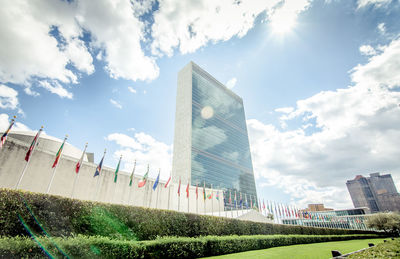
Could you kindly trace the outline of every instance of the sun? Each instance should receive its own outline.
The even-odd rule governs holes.
[[[290,15],[274,15],[270,21],[270,24],[272,32],[275,34],[283,35],[291,32],[295,26],[296,24],[296,18]]]

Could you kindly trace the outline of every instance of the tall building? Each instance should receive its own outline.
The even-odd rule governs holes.
[[[368,207],[372,213],[378,212],[389,211],[400,211],[400,195],[397,191],[396,187],[390,174],[382,175],[379,173],[373,173],[368,177],[364,177],[361,175],[357,175],[354,180],[348,180],[346,184],[354,205],[356,208],[361,207]]]
[[[181,179],[183,183],[188,182],[192,185],[211,187],[225,190],[225,198],[233,200],[236,192],[238,203],[242,194],[243,202],[246,197],[249,205],[258,203],[248,137],[245,114],[242,99],[194,63],[190,62],[178,73],[178,82],[176,108],[175,128],[172,175],[175,182]]]

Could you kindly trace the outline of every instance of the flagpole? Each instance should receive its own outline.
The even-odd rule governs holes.
[[[196,214],[200,214],[198,212],[198,184],[196,184]]]
[[[116,189],[117,185],[117,178],[116,178],[118,175],[120,163],[122,159],[122,155],[121,154],[117,167],[114,177],[114,181],[115,185],[114,186],[114,190],[110,204],[111,203],[113,203],[115,199],[116,190],[117,188]]]
[[[237,216],[238,218],[238,213],[237,200],[237,192],[235,189],[235,208]]]
[[[83,165],[81,164],[79,168],[78,173],[77,171],[75,177],[72,190],[71,194],[71,198],[73,198],[74,193],[77,180],[78,180],[80,168]],[[86,149],[87,149],[88,144],[86,141],[84,150],[82,154],[82,158],[85,154]],[[82,163],[83,163],[83,159],[82,159]]]
[[[38,133],[37,137],[36,142],[35,142],[31,152],[30,156],[28,159],[27,163],[26,163],[19,179],[15,187],[15,190],[17,190],[25,174],[28,167],[29,163],[31,159],[29,158],[31,157],[32,157],[36,146],[37,146],[40,135],[41,131],[42,133],[43,127],[42,125],[41,128]]]
[[[211,198],[212,212],[212,217],[213,215],[213,187],[211,183]]]
[[[12,118],[8,128],[7,129],[2,136],[0,142],[0,150],[2,149],[3,145],[4,145],[7,138],[8,133],[11,129],[15,122],[16,116],[13,116],[13,120]],[[4,137],[4,141],[3,139]]]
[[[50,191],[51,186],[54,179],[59,162],[60,161],[62,157],[63,149],[61,149],[60,154],[59,161],[58,160],[54,168],[52,176],[47,189],[46,193],[47,195]],[[62,144],[62,148],[68,137],[68,135],[66,135]]]
[[[202,183],[204,183],[203,188],[203,197],[204,205],[203,203],[204,207],[204,215],[206,215],[206,201],[205,197],[206,193],[205,188],[205,181]]]
[[[168,205],[167,209],[170,210],[170,193],[171,185],[174,185],[171,183],[168,187]]]
[[[220,204],[221,206],[220,202],[221,204],[219,194],[219,189],[217,195],[218,193],[218,216],[221,217],[221,207]],[[223,199],[223,194],[222,196],[222,201]]]
[[[99,177],[98,177],[96,189],[95,196],[93,200],[97,201],[98,199],[99,193],[100,183],[100,179],[102,175],[101,173],[102,171],[102,165],[99,172]],[[106,153],[106,149],[105,148],[102,160],[104,159]]]
[[[136,176],[134,176],[136,165],[136,160],[135,158],[134,165],[131,175],[132,179],[131,178],[130,180],[129,191],[128,201],[127,204],[129,205],[131,200],[131,196],[132,190],[134,187],[131,186],[133,186],[134,178]],[[131,204],[133,205],[133,200]],[[131,180],[132,180],[132,184],[131,181]]]
[[[179,179],[178,192],[178,213],[180,210],[180,194],[181,182],[181,178]]]

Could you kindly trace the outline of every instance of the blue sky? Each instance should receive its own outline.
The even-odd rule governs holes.
[[[115,168],[120,154],[123,154],[122,169],[131,170],[135,158],[143,172],[147,162],[151,165],[151,176],[155,176],[160,166],[163,178],[167,179],[171,167],[177,72],[190,61],[195,62],[244,99],[258,193],[266,199],[303,205],[314,202],[323,202],[328,206],[339,208],[353,207],[345,186],[346,180],[378,171],[391,173],[399,187],[400,181],[400,108],[400,77],[400,25],[397,20],[400,14],[400,3],[395,0],[341,0],[321,1],[302,0],[284,1],[276,0],[254,1],[179,1],[175,0],[155,1],[44,1],[15,1],[6,3],[0,12],[0,127],[5,130],[10,116],[17,115],[19,123],[14,130],[36,130],[44,124],[46,133],[61,139],[69,133],[68,142],[81,149],[89,141],[88,151],[95,153],[95,161],[99,160],[105,147],[109,150],[104,164]]]

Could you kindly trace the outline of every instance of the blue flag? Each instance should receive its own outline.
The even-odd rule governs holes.
[[[100,162],[97,168],[96,169],[96,173],[95,171],[94,177],[98,176],[98,174],[99,176],[102,169],[102,162],[103,164],[104,155]]]
[[[155,183],[154,181],[153,190],[156,190],[157,186],[159,182],[160,172],[157,177]]]

